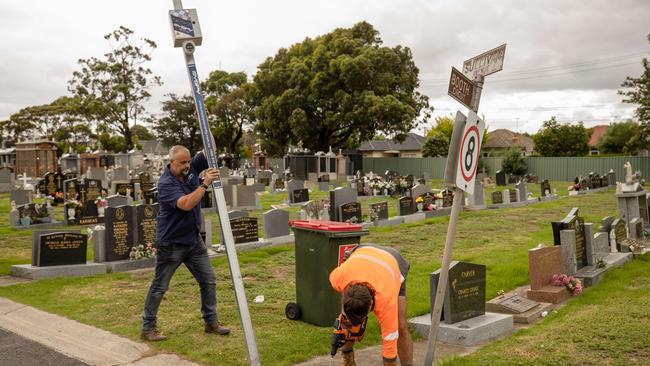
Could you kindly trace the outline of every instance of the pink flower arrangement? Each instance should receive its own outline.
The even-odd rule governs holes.
[[[555,274],[552,278],[554,286],[564,286],[574,295],[578,295],[583,291],[583,287],[581,281],[573,276],[569,276],[565,274]]]
[[[106,207],[108,204],[107,200],[103,197],[100,197],[95,200],[95,205],[96,203],[97,207]]]

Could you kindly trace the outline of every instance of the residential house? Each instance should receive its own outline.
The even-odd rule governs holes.
[[[363,142],[358,150],[362,153],[364,157],[397,157],[422,158],[422,147],[426,141],[426,137],[418,135],[414,133],[408,133],[404,141],[400,143],[392,140],[372,140]]]
[[[532,154],[534,149],[534,142],[532,138],[526,135],[517,133],[506,129],[499,129],[489,132],[487,142],[482,145],[482,153],[483,157],[490,157],[499,156],[509,149],[516,149],[520,150],[523,156],[528,156]]]

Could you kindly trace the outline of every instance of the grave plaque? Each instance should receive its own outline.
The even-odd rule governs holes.
[[[107,207],[105,211],[105,233],[106,237],[105,244],[106,261],[113,261],[129,259],[129,254],[134,242],[134,234],[135,229],[133,219],[133,206],[120,206],[118,207]]]
[[[127,182],[129,183],[116,183],[115,186],[115,193],[124,196],[128,195],[127,194],[127,190],[130,190],[130,194],[129,194],[132,199],[135,199],[135,192],[134,183],[133,183]]]
[[[545,179],[540,183],[541,191],[541,196],[543,197],[548,196],[552,193],[551,188],[550,182],[549,181]]]
[[[137,245],[146,245],[148,242],[153,244],[156,243],[156,220],[159,208],[158,204],[142,204],[136,206],[136,221],[138,233],[137,238]]]
[[[85,197],[81,197],[83,201],[93,201],[102,195],[102,181],[98,179],[85,179]]]
[[[274,189],[277,190],[281,190],[285,189],[285,184],[284,180],[280,179],[276,179],[274,185]]]
[[[45,204],[41,205],[32,203],[20,206],[17,206],[18,213],[20,218],[26,217],[30,217],[31,221],[31,224],[37,224],[41,223],[50,222],[48,213],[47,208]]]
[[[612,224],[615,236],[616,247],[619,252],[622,251],[622,246],[623,244],[627,245],[628,234],[627,233],[627,226],[625,220],[621,219],[616,219]]]
[[[509,190],[509,195],[510,201],[511,203],[519,201],[518,200],[518,190],[514,189],[510,189],[512,190]]]
[[[415,206],[413,198],[409,197],[402,197],[398,199],[398,205],[399,211],[398,215],[400,216],[409,215],[415,213]]]
[[[485,314],[485,291],[486,267],[483,265],[454,261],[450,266],[449,270],[447,288],[445,292],[445,296],[442,314],[442,318],[447,324],[451,324]],[[440,271],[440,269],[430,275],[430,301],[432,310],[434,305]]]
[[[259,179],[258,177],[258,182],[264,185],[265,186],[269,186],[270,184],[270,178],[266,177],[260,177]]]
[[[528,299],[518,295],[514,295],[503,300],[498,304],[516,314],[525,312],[539,305],[539,303]]]
[[[451,207],[453,204],[453,194],[451,191],[447,190],[443,191],[443,207]]]
[[[80,186],[80,183],[78,179],[71,179],[69,180],[65,180],[64,183],[64,195],[66,200],[75,200],[78,198],[78,194]]]
[[[502,204],[503,202],[503,195],[501,191],[495,191],[491,193],[491,196],[492,204]]]
[[[295,190],[292,192],[293,198],[293,203],[297,203],[310,201],[309,200],[309,193],[308,189],[304,188],[302,189]]]
[[[258,241],[258,225],[257,218],[253,217],[238,217],[240,218],[231,219],[230,223],[235,244]]]
[[[377,203],[370,204],[370,208],[374,214],[371,220],[375,221],[386,220],[388,219],[388,202],[381,202]]]
[[[362,221],[361,203],[355,202],[349,202],[339,206],[338,211],[339,221],[344,222],[354,223],[358,223]]]
[[[39,236],[37,261],[36,265],[41,267],[50,266],[62,265],[85,264],[87,252],[87,235],[76,233],[52,233]]]
[[[563,220],[559,222],[552,222],[552,226],[554,238],[554,245],[561,245],[560,235],[560,231],[565,230],[575,230],[575,246],[577,269],[580,269],[587,265],[586,240],[584,234],[584,218],[580,217],[578,208],[573,208]]]

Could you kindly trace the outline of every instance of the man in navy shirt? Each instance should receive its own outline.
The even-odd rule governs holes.
[[[159,341],[167,339],[158,331],[156,322],[158,309],[172,277],[177,268],[183,263],[193,275],[199,284],[201,297],[201,311],[205,324],[205,332],[223,335],[229,334],[230,330],[224,327],[218,322],[216,308],[216,285],[215,275],[208,256],[206,247],[199,233],[201,221],[200,203],[205,193],[215,179],[220,177],[217,169],[208,169],[208,163],[203,153],[199,153],[192,159],[189,150],[182,146],[178,145],[171,148],[169,154],[170,162],[158,182],[158,193],[159,213],[157,217],[157,250],[155,274],[145,302],[141,338],[148,341]],[[198,174],[206,168],[203,183],[199,184]]]

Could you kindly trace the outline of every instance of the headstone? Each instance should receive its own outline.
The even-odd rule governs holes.
[[[114,193],[119,195],[126,196],[127,196],[127,191],[129,196],[133,199],[135,199],[135,184],[131,182],[121,182],[117,183],[113,183],[115,188]]]
[[[578,269],[577,259],[576,254],[576,232],[573,230],[561,230],[560,232],[561,242],[560,246],[561,248],[563,264],[563,273],[567,275],[575,275]],[[586,253],[585,258],[586,260]]]
[[[156,221],[159,209],[159,204],[141,204],[136,206],[135,205],[136,216],[137,238],[137,242],[136,244],[145,246],[149,243],[156,243]]]
[[[522,181],[515,185],[515,188],[518,193],[518,198],[516,201],[524,202],[528,200],[526,184]]]
[[[51,222],[52,220],[45,204],[37,204],[31,203],[20,206],[17,206],[18,216],[21,220],[21,225],[27,225],[45,223]],[[29,217],[28,223],[26,223],[21,219]]]
[[[449,268],[447,288],[445,292],[445,296],[442,314],[442,319],[448,324],[453,324],[468,319],[483,315],[485,314],[486,270],[485,266],[471,263],[454,261]],[[430,275],[430,299],[431,309],[434,309],[435,296],[437,291],[438,279],[440,275],[440,269]]]
[[[65,200],[78,200],[79,198],[79,191],[81,183],[79,179],[73,178],[74,179],[64,180],[64,184],[63,188],[64,196]]]
[[[411,196],[412,198],[416,198],[422,195],[431,191],[430,187],[427,185],[421,184],[417,184],[411,188]]]
[[[595,259],[596,263],[608,256],[611,253],[609,239],[609,234],[604,232],[599,232],[594,235],[593,242],[593,248],[595,255]]]
[[[453,195],[452,191],[448,190],[444,190],[442,193],[443,203],[443,207],[451,207],[453,204]]]
[[[340,187],[330,191],[329,195],[330,199],[330,206],[329,211],[330,220],[335,221],[339,221],[338,211],[338,207],[342,204],[352,202],[356,202],[357,198],[357,191],[353,188],[346,188]]]
[[[22,189],[15,189],[10,192],[10,202],[14,201],[17,206],[25,205],[30,203],[30,191]]]
[[[33,244],[32,265],[41,267],[50,266],[64,265],[85,264],[87,253],[87,235],[69,231],[67,232],[58,232],[43,234],[35,231],[33,236],[36,236],[36,240]]]
[[[94,201],[102,195],[102,181],[98,179],[90,179],[86,178],[84,182],[80,189],[80,200],[83,202],[90,201]]]
[[[149,190],[145,190],[143,193],[143,200],[145,204],[152,204],[157,203],[157,188],[153,188]],[[211,195],[211,190],[210,192],[210,197]],[[208,195],[207,192],[206,195]]]
[[[511,196],[510,191],[509,189],[504,189],[503,192],[502,196],[503,198],[504,204],[508,204],[512,201],[510,201]]]
[[[279,178],[275,180],[273,184],[273,187],[275,191],[284,190],[285,188],[285,182],[283,179]]]
[[[502,204],[503,202],[503,196],[502,192],[498,191],[495,191],[491,193],[491,200],[493,205]]]
[[[496,184],[499,186],[505,186],[506,184],[506,175],[505,171],[501,170],[500,170],[495,173],[496,175]]]
[[[305,202],[309,200],[309,193],[308,189],[304,188],[302,189],[298,189],[291,192],[291,194],[292,198],[293,198],[291,203],[298,203]]]
[[[287,190],[289,198],[289,203],[297,203],[294,201],[293,192],[299,190],[300,190],[305,188],[304,181],[300,180],[296,180],[294,179],[287,182]]]
[[[302,209],[306,215],[308,220],[316,220],[323,219],[324,211],[324,206],[322,202],[318,201],[310,200],[302,205]]]
[[[583,234],[585,238],[585,242],[587,261],[587,266],[592,266],[596,265],[597,260],[596,259],[596,254],[594,244],[594,223],[584,223],[584,232]]]
[[[116,207],[121,206],[130,205],[131,203],[130,197],[125,196],[116,194],[117,195],[113,195],[106,198],[108,203],[108,207]]]
[[[86,175],[87,178],[92,179],[100,180],[101,181],[103,186],[107,185],[108,183],[107,174],[106,169],[102,166],[98,167],[89,167],[87,172]]]
[[[370,206],[370,212],[369,216],[371,216],[371,221],[376,221],[387,220],[388,218],[388,202],[380,202],[378,203],[372,203]]]
[[[584,232],[584,219],[579,216],[579,209],[574,207],[563,220],[559,222],[551,222],[552,226],[554,238],[554,245],[561,245],[560,234],[561,230],[575,230],[575,257],[577,264],[577,270],[587,265],[587,260],[585,239]]]
[[[256,193],[254,186],[235,185],[237,186],[233,186],[233,200],[234,198],[233,206],[241,208],[255,208],[259,206],[259,199]]]
[[[468,200],[468,205],[472,207],[478,207],[480,208],[485,206],[485,192],[482,181],[476,180],[474,187],[474,191],[469,195]]]
[[[516,189],[510,189],[509,192],[509,199],[510,203],[518,202],[519,191]]]
[[[112,180],[113,182],[118,181],[128,181],[130,178],[128,173],[128,169],[124,167],[117,167],[113,169],[112,176]]]
[[[238,217],[240,218],[231,219],[230,223],[235,244],[245,243],[250,242],[258,241],[258,225],[257,218],[253,217]]]
[[[561,248],[557,246],[550,247],[539,247],[528,250],[529,264],[530,288],[527,292],[527,297],[532,300],[557,304],[567,299],[570,295],[565,286],[553,286],[553,275],[559,274],[563,273],[563,265]]]
[[[643,227],[643,221],[639,218],[638,217],[631,220],[630,223],[628,230],[629,230],[629,237],[633,239],[642,239],[644,238]]]
[[[285,236],[290,234],[288,222],[289,220],[289,214],[287,211],[280,209],[272,209],[263,213],[263,238],[268,239],[276,237]]]
[[[400,197],[398,200],[398,215],[401,216],[410,215],[414,213],[415,213],[415,203],[413,198],[409,197]]]
[[[615,239],[616,248],[620,253],[625,245],[627,247],[628,232],[627,227],[625,220],[621,219],[617,219],[612,223]],[[613,244],[615,243],[610,243]]]
[[[113,261],[129,259],[129,254],[134,243],[134,233],[136,230],[134,223],[135,219],[133,206],[122,206],[118,207],[107,207],[105,213],[105,253],[106,261]]]
[[[341,204],[343,205],[338,206],[338,217],[340,222],[358,223],[362,222],[362,217],[361,204],[355,201],[356,202],[352,202]]]
[[[546,179],[540,183],[541,194],[541,198],[542,197],[550,196],[552,192],[550,182]]]
[[[609,170],[611,171],[607,174],[608,184],[611,188],[611,186],[616,186],[616,175],[614,171],[613,170]]]

